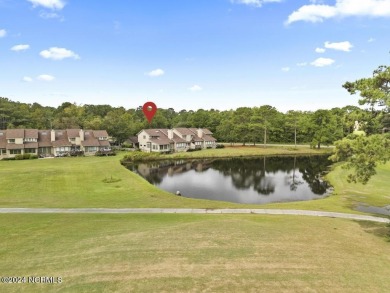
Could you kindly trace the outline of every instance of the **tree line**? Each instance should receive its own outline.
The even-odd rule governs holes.
[[[137,134],[143,128],[161,128],[184,127],[207,128],[211,130],[219,142],[250,144],[286,143],[309,144],[313,147],[319,148],[325,144],[332,144],[336,141],[352,133],[354,129],[355,121],[359,121],[360,129],[364,131],[369,135],[381,133],[385,128],[390,128],[390,115],[388,111],[377,110],[373,107],[365,109],[355,106],[347,106],[328,110],[322,109],[314,111],[288,111],[284,114],[268,104],[257,107],[241,107],[234,110],[219,111],[214,109],[208,110],[200,109],[196,111],[190,110],[182,110],[177,112],[172,108],[158,110],[151,124],[145,119],[141,105],[135,109],[126,109],[122,107],[113,107],[109,105],[79,105],[75,103],[66,102],[57,107],[44,106],[38,103],[30,104],[12,101],[7,98],[0,98],[0,129],[23,128],[52,129],[80,128],[93,130],[104,129],[120,143],[129,137]]]
[[[268,104],[257,107],[241,107],[234,110],[221,111],[213,109],[209,110],[200,109],[196,111],[184,110],[177,112],[172,108],[158,110],[151,124],[145,119],[141,105],[135,109],[126,109],[122,107],[113,107],[109,105],[79,105],[75,103],[65,102],[56,108],[43,106],[38,103],[29,104],[12,101],[7,98],[0,98],[0,129],[19,128],[60,129],[73,128],[94,129],[104,129],[120,143],[137,134],[141,129],[150,128],[192,127],[199,128],[209,128],[219,142],[241,143],[245,144],[268,143],[307,143],[314,147],[320,148],[324,144],[335,144],[335,150],[331,158],[334,162],[341,161],[347,162],[342,166],[353,171],[349,176],[349,181],[367,183],[372,176],[376,174],[376,167],[378,163],[385,163],[390,160],[390,66],[382,65],[373,71],[372,77],[359,79],[355,81],[343,83],[343,87],[352,95],[360,94],[359,105],[367,107],[347,106],[328,110],[324,109],[313,111],[288,111],[284,114]],[[358,134],[354,132],[357,120],[363,132]]]

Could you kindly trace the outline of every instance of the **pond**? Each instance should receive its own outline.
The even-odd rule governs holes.
[[[156,186],[166,191],[174,193],[178,191],[185,197],[251,204],[263,204],[273,202],[286,202],[318,199],[326,196],[331,192],[331,187],[322,177],[327,170],[331,163],[326,156],[295,156],[293,157],[274,157],[215,159],[162,161],[142,163],[126,166],[131,170],[137,173]]]

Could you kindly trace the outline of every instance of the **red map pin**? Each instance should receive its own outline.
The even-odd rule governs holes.
[[[152,102],[146,102],[143,106],[143,112],[147,119],[150,124],[153,118],[156,113],[157,109],[157,106]]]

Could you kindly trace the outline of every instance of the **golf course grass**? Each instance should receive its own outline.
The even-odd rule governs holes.
[[[277,203],[262,205],[251,205],[205,200],[199,200],[175,196],[155,187],[139,176],[119,164],[119,160],[123,157],[124,153],[114,157],[97,157],[63,158],[19,161],[0,161],[0,175],[2,179],[2,187],[0,191],[0,207],[34,207],[67,208],[89,207],[96,208],[145,208],[149,207],[190,208],[278,208],[360,213],[352,209],[358,200],[371,205],[383,206],[390,202],[390,183],[387,179],[390,173],[390,164],[378,168],[378,174],[365,186],[346,183],[346,177],[347,171],[339,167],[329,173],[327,177],[335,189],[334,193],[328,197],[323,199],[308,201]],[[207,155],[216,152],[222,157],[234,151],[234,156],[259,155],[270,152],[269,148],[255,147],[238,147],[213,150],[206,150],[187,154],[190,156],[195,153]],[[298,153],[312,153],[313,149],[307,148],[299,148]],[[272,147],[273,151],[278,150],[282,153],[292,151],[279,147]]]
[[[387,292],[390,287],[390,244],[384,237],[386,230],[382,224],[337,219],[296,216],[222,215],[174,215],[170,214],[136,215],[59,214],[55,215],[21,214],[0,214],[0,271],[2,276],[36,276],[61,277],[62,284],[0,284],[0,292],[355,292]]]
[[[317,155],[326,154],[332,152],[332,148],[326,147],[319,149],[313,149],[306,146],[300,146],[294,147],[294,145],[280,147],[282,146],[268,145],[265,149],[262,145],[252,146],[254,145],[243,146],[227,146],[222,149],[208,149],[200,151],[179,153],[175,153],[165,156],[171,158],[202,158],[223,157],[227,158],[232,157],[247,157],[263,155],[263,156],[282,155]]]
[[[389,229],[386,224],[338,219],[300,216],[246,215],[141,214],[0,214],[0,277],[46,277],[61,278],[61,283],[49,284],[0,284],[0,292],[372,292],[387,292],[390,287],[390,254]],[[20,161],[0,161],[0,207],[47,207],[70,208],[93,207],[120,208],[139,207],[210,208],[270,208],[303,209],[356,213],[352,208],[358,201],[380,206],[389,204],[390,176],[390,164],[378,168],[378,173],[367,186],[345,183],[346,171],[338,166],[327,176],[336,189],[333,195],[319,200],[261,205],[245,205],[223,202],[191,199],[176,196],[155,187],[139,176],[119,164],[123,152],[115,157],[64,158]],[[255,148],[234,148],[234,156],[271,155],[269,149]],[[228,156],[233,147],[220,150],[206,150],[195,154],[206,155],[219,151],[219,157]],[[279,153],[296,151],[284,150]]]

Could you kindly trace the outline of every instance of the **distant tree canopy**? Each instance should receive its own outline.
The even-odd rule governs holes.
[[[159,108],[151,124],[147,122],[142,111],[142,106],[128,110],[123,107],[113,107],[109,105],[79,105],[75,103],[65,102],[56,108],[43,106],[38,103],[29,104],[12,101],[6,98],[0,98],[0,128],[22,128],[55,129],[72,128],[95,129],[105,129],[120,143],[129,137],[135,135],[143,128],[163,128],[182,127],[209,128],[220,142],[251,144],[286,143],[308,144],[319,149],[322,145],[332,145],[334,141],[340,139],[353,132],[355,121],[359,121],[363,130],[370,134],[376,134],[381,133],[382,129],[390,125],[390,115],[372,109],[364,110],[355,106],[348,106],[329,110],[305,111],[289,111],[285,113],[279,112],[276,108],[269,105],[261,105],[257,107],[241,107],[234,110],[221,111],[213,109],[209,110],[201,109],[196,111],[183,109],[177,112],[172,108],[164,109]]]

